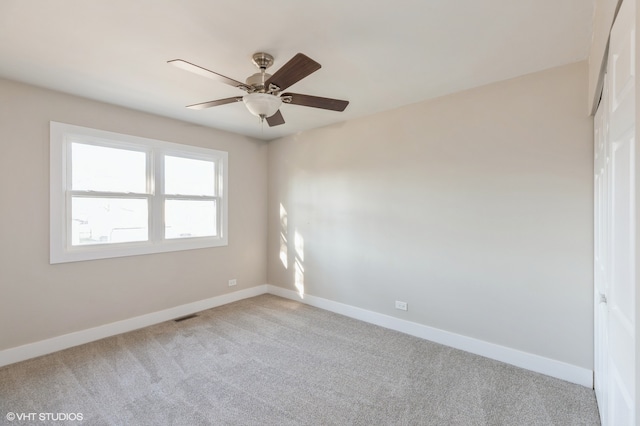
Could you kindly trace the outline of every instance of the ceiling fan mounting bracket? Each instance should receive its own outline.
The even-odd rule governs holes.
[[[262,52],[257,52],[252,57],[252,61],[259,69],[264,70],[268,69],[272,65],[274,60],[273,56]]]

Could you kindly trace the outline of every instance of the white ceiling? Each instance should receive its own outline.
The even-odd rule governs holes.
[[[585,59],[590,45],[595,0],[305,0],[1,0],[0,5],[0,73],[3,77],[152,113],[267,140],[334,123],[387,110],[450,93]],[[300,51],[323,65],[321,69],[288,89],[293,92],[349,100],[350,104],[343,113],[291,105],[280,107],[287,124],[271,128],[262,125],[240,102],[198,111],[186,109],[185,105],[244,94],[240,90],[168,65],[167,60],[180,58],[240,81],[257,71],[251,61],[252,54],[261,50],[276,57],[271,74]]]

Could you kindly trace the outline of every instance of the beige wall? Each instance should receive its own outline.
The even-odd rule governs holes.
[[[588,65],[581,62],[510,80],[270,142],[268,156],[269,182],[269,214],[268,283],[294,290],[295,262],[300,263],[305,293],[382,313],[591,369],[592,365],[592,252],[592,120],[585,111]],[[287,269],[280,259],[282,232],[288,240]],[[409,312],[394,310],[394,300],[408,301]],[[284,227],[280,217],[281,204],[288,214]],[[304,242],[295,250],[295,234]]]
[[[265,143],[248,138],[0,79],[0,244],[0,350],[228,293],[228,279],[238,278],[237,290],[263,284],[266,280],[266,207],[267,147]],[[223,150],[229,152],[229,245],[225,247],[54,265],[49,265],[49,121],[57,121],[138,136]]]

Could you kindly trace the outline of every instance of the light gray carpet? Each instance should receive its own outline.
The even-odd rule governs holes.
[[[258,425],[595,425],[600,423],[592,390],[365,323],[271,295],[264,295],[202,312],[198,317],[179,322],[168,322],[5,367],[0,369],[0,423],[25,424],[30,422],[6,422],[6,413],[82,413],[83,422],[73,421],[65,424],[110,425],[188,425],[211,424]],[[45,424],[38,419],[30,424]]]

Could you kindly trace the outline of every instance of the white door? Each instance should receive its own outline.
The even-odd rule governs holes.
[[[609,247],[609,219],[608,181],[607,177],[610,166],[610,153],[608,135],[608,77],[605,75],[602,99],[594,118],[594,249],[594,301],[595,305],[594,328],[594,385],[601,418],[605,419],[608,413],[607,408],[608,395],[606,383],[608,382],[608,350],[607,331],[608,327],[606,297],[609,287],[608,283],[609,273],[608,269]]]
[[[596,124],[596,129],[604,134],[595,137],[604,137],[603,150],[596,161],[596,230],[596,332],[596,393],[600,405],[603,424],[610,426],[635,425],[636,416],[635,399],[635,248],[635,130],[635,0],[624,0],[611,32],[608,66],[607,95],[604,105],[606,109],[598,117],[606,124]],[[596,141],[596,153],[599,148]]]

